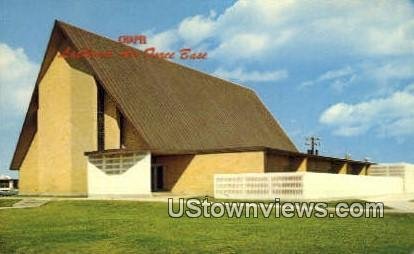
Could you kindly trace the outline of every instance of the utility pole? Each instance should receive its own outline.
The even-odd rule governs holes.
[[[318,155],[319,153],[317,147],[320,146],[320,138],[315,136],[309,136],[311,137],[306,137],[306,142],[305,144],[311,148],[307,150],[307,153],[313,155]]]

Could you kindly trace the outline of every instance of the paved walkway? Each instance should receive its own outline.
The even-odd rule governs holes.
[[[32,208],[41,206],[49,202],[52,199],[38,198],[23,198],[23,199],[14,204],[10,207],[0,207],[0,209],[10,209],[27,208]]]
[[[367,197],[363,199],[372,202],[383,202],[385,206],[389,207],[395,209],[393,210],[402,211],[408,213],[414,213],[414,194],[396,194],[392,195],[386,195],[374,197]]]

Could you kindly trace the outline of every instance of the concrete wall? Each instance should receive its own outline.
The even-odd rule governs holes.
[[[304,187],[304,198],[310,199],[321,198],[359,198],[369,196],[395,194],[403,193],[403,184],[401,179],[396,177],[376,177],[368,176],[335,174],[307,173],[304,176],[303,189]]]
[[[338,174],[303,172],[295,172],[291,173],[259,173],[237,174],[215,174],[215,191],[214,198],[242,199],[266,199],[271,200],[275,198],[307,200],[312,199],[320,200],[356,198],[362,198],[370,196],[393,194],[398,194],[403,192],[403,186],[402,179],[398,177],[380,177]]]
[[[391,176],[398,177],[402,179],[404,184],[404,192],[407,193],[414,193],[414,164],[404,163],[379,163],[381,164],[373,165],[368,171],[368,175],[373,176]]]
[[[407,193],[414,193],[414,165],[412,164],[405,164],[405,168],[404,185],[404,191]]]
[[[151,195],[151,174],[150,170],[151,166],[151,157],[149,153],[144,155],[139,155],[140,158],[134,165],[124,172],[120,174],[108,174],[97,167],[92,162],[88,162],[88,196],[94,197],[95,196],[134,196]]]
[[[245,152],[231,153],[209,154],[189,155],[163,156],[155,157],[153,163],[158,163],[164,166],[164,178],[165,188],[175,194],[190,194],[209,195],[213,194],[213,178],[214,174],[224,173],[253,172],[264,172],[264,152],[260,151],[256,152]]]
[[[21,183],[20,194],[51,195],[86,195],[87,189],[87,174],[86,170],[87,164],[84,152],[96,150],[96,104],[96,86],[94,78],[87,73],[73,67],[63,58],[55,56],[49,68],[39,85],[38,129],[29,151],[20,168],[20,177]]]

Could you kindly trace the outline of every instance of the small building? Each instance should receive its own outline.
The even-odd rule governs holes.
[[[9,176],[5,175],[0,175],[0,191],[7,191],[14,190],[18,189],[18,181],[17,179],[13,179]]]
[[[127,196],[148,195],[157,191],[166,191],[176,194],[190,194],[205,195],[213,193],[213,178],[214,174],[231,173],[293,172],[299,171],[322,172],[336,174],[366,174],[370,162],[305,154],[300,152],[279,124],[267,109],[253,90],[169,61],[148,56],[142,51],[62,22],[56,21],[50,38],[17,144],[10,168],[20,172],[20,193],[27,195],[63,195],[70,196],[123,195]],[[107,52],[106,56],[68,57],[63,54],[68,49],[77,52]],[[134,52],[133,57],[125,57],[122,52]]]

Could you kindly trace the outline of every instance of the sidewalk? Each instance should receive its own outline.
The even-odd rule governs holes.
[[[373,197],[367,197],[363,199],[372,202],[383,202],[385,206],[390,207],[396,210],[405,212],[410,213],[414,213],[414,194],[410,193],[411,194],[400,194],[388,195]]]
[[[39,207],[49,202],[52,199],[38,198],[23,198],[23,199],[14,204],[10,207],[0,207],[0,211],[2,209],[11,209],[26,208],[30,208]],[[12,198],[6,198],[9,199],[14,199]]]

